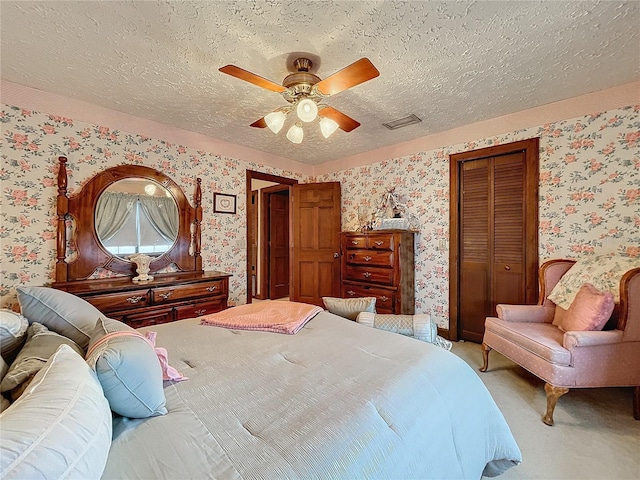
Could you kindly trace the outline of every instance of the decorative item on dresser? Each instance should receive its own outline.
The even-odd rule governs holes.
[[[215,271],[203,272],[200,254],[202,209],[201,179],[196,179],[193,208],[177,184],[163,173],[148,167],[136,165],[122,165],[102,171],[87,181],[77,193],[68,197],[66,157],[59,157],[57,211],[58,219],[56,281],[52,286],[83,298],[107,315],[136,327],[168,322],[216,312],[227,308],[229,274]],[[153,273],[152,280],[132,281],[136,274],[136,263],[131,261],[137,252],[151,255],[148,273]],[[100,269],[110,272],[108,278],[94,278]]]
[[[379,230],[370,232],[342,232],[342,296],[346,298],[359,297],[376,297],[376,309],[377,313],[400,314],[414,314],[415,309],[414,300],[414,232],[403,230]]]

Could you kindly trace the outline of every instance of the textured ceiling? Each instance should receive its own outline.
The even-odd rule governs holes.
[[[1,75],[8,81],[84,101],[310,164],[318,164],[494,117],[635,81],[640,77],[640,1],[480,1],[476,2],[316,1],[13,1],[1,0]],[[380,77],[328,98],[324,101],[363,124],[351,133],[339,131],[325,141],[316,125],[306,126],[304,143],[296,146],[285,139],[285,129],[276,136],[267,129],[249,128],[249,124],[287,102],[274,93],[218,72],[219,66],[234,64],[278,83],[287,75],[287,62],[298,56],[294,52],[305,52],[315,63],[313,71],[323,79],[362,57],[368,57],[380,71]],[[411,114],[419,115],[423,122],[390,132],[381,124]]]

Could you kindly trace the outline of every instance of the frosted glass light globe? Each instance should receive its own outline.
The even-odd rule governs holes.
[[[320,121],[320,127],[323,137],[327,138],[335,132],[339,126],[335,121],[331,119],[326,117],[322,117]]]
[[[286,114],[281,111],[276,111],[268,114],[264,117],[265,122],[270,130],[274,133],[278,133],[282,128],[284,124],[286,118]]]
[[[310,122],[316,119],[318,111],[317,104],[313,101],[307,98],[305,98],[298,103],[296,110],[298,116],[302,121],[306,122]]]
[[[302,127],[298,124],[294,124],[288,131],[286,136],[292,143],[299,144],[302,142],[304,134]]]

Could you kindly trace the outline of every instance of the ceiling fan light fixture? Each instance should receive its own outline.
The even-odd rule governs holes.
[[[339,127],[338,123],[331,119],[327,117],[322,117],[319,122],[321,131],[325,139],[332,135]]]
[[[297,114],[300,119],[305,122],[311,122],[317,118],[318,108],[316,103],[312,100],[308,98],[305,98],[298,102],[296,109]]]
[[[304,134],[302,128],[300,124],[297,123],[291,126],[286,135],[286,136],[292,143],[299,144],[302,142]]]
[[[268,114],[264,117],[265,122],[271,131],[276,134],[281,130],[285,122],[286,118],[286,114],[282,111],[278,110],[279,111],[272,112]]]

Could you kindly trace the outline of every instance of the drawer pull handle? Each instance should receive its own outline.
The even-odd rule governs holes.
[[[354,245],[358,245],[359,243],[359,241],[353,240],[350,242]]]
[[[367,278],[371,277],[372,273],[368,272],[364,272],[363,275],[366,279]]]
[[[206,309],[197,309],[199,310],[195,310],[195,312],[196,316],[200,316],[204,314],[205,312],[206,314]]]
[[[379,246],[383,245],[384,242],[382,241],[378,241],[380,240],[374,242],[376,246]]]
[[[367,263],[368,262],[373,259],[371,258],[373,257],[367,256],[365,256],[364,259]]]
[[[136,304],[138,303],[146,297],[144,296],[134,296],[126,298],[126,301],[132,304]]]
[[[379,297],[380,300],[384,302],[386,302],[390,299],[389,298],[385,296],[383,296]]]
[[[172,297],[173,292],[171,290],[170,292],[164,293],[160,293],[159,295],[162,299],[167,300],[171,295]]]
[[[350,290],[346,292],[348,293],[347,294],[351,296],[354,296],[355,294],[355,292]]]
[[[206,290],[210,292],[212,292],[216,290],[217,290],[218,287],[216,286],[208,286],[210,287],[206,287]]]

